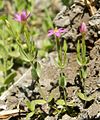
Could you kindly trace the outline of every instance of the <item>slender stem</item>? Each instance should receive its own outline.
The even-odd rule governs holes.
[[[65,51],[64,54],[64,62],[63,66],[65,66],[67,63],[66,64],[67,60],[67,55]]]
[[[65,105],[67,105],[66,100],[67,96],[66,98],[66,90],[67,89],[63,88],[64,96]]]
[[[85,34],[82,34],[82,60],[83,66],[85,63],[86,55],[86,51],[85,38]]]
[[[56,36],[55,38],[56,42],[56,47],[58,55],[58,59],[60,60],[60,51],[59,53],[60,47],[59,40]]]

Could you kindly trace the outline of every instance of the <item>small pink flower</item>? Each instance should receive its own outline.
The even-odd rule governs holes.
[[[56,35],[54,36],[59,37],[61,36],[61,33],[64,33],[68,30],[61,28],[57,29],[57,28],[53,29],[52,29],[48,31],[48,36]]]
[[[29,16],[30,16],[30,12],[28,15],[27,12],[23,10],[21,13],[16,13],[14,16],[14,20],[16,20],[18,22],[26,22]]]
[[[87,31],[87,27],[85,23],[83,22],[82,22],[79,29],[80,33],[86,33]]]

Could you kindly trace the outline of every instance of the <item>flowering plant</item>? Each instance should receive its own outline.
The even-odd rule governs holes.
[[[82,36],[82,42],[81,44],[79,40],[78,39],[77,48],[77,61],[80,66],[80,77],[82,81],[83,85],[81,86],[85,87],[85,80],[87,76],[87,68],[88,58],[86,56],[86,47],[85,40],[86,36],[87,28],[86,24],[83,22],[82,24],[81,22],[81,26],[80,24],[79,30]]]
[[[61,71],[60,74],[58,84],[59,82],[59,88],[60,86],[63,91],[63,93],[65,104],[66,102],[66,97],[67,93],[65,88],[67,83],[66,80],[65,74],[64,74],[62,69],[65,67],[66,63],[67,55],[66,56],[67,48],[67,44],[65,40],[64,39],[63,46],[61,45],[60,40],[62,34],[66,32],[67,32],[67,30],[62,28],[54,28],[56,29],[52,29],[48,31],[48,36],[50,36],[54,35],[56,44],[57,54],[57,64]]]

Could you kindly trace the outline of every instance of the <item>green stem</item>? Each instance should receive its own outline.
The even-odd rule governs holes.
[[[86,51],[85,38],[85,34],[82,34],[82,60],[83,66],[85,64],[86,60]]]
[[[64,62],[63,66],[65,66],[67,63],[66,64],[67,60],[67,55],[65,51],[64,54]]]
[[[67,89],[63,88],[64,93],[64,97],[65,105],[67,105],[66,100],[67,96],[66,98],[66,90]]]

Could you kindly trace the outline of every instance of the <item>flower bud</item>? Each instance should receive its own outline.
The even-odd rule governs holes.
[[[80,33],[86,33],[87,31],[87,27],[85,23],[83,22],[82,22],[79,29]]]

